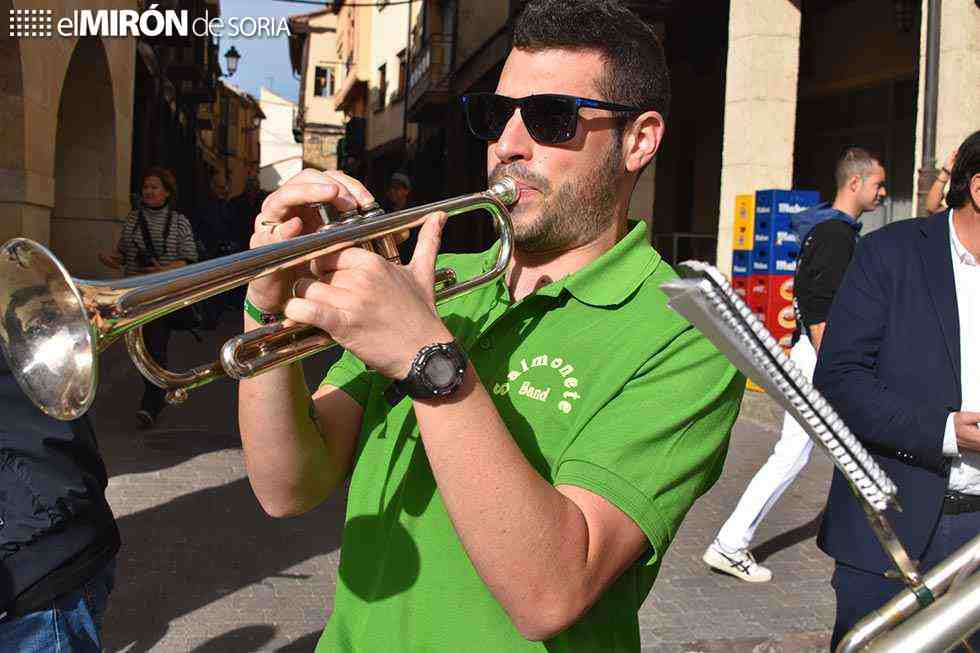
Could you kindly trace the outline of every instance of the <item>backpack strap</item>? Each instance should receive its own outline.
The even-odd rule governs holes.
[[[168,207],[168,212],[163,234],[162,253],[158,253],[155,244],[152,239],[142,207],[140,207],[137,220],[142,231],[144,245],[148,247],[154,258],[159,263],[164,254],[166,254],[166,245],[169,239],[172,223],[173,212],[172,207]]]

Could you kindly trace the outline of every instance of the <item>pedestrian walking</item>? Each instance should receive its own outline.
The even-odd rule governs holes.
[[[632,188],[661,145],[669,96],[668,70],[657,34],[620,0],[530,0],[514,25],[513,43],[495,92],[463,96],[470,133],[487,142],[487,171],[491,184],[509,175],[520,189],[512,210],[514,254],[504,275],[462,297],[434,306],[434,271],[445,214],[428,215],[409,266],[395,264],[356,246],[318,259],[325,276],[296,283],[291,272],[252,281],[245,306],[246,331],[280,315],[324,329],[347,350],[311,397],[299,363],[239,383],[239,420],[250,484],[265,511],[279,517],[310,510],[350,481],[334,607],[317,651],[499,651],[632,652],[640,650],[638,610],[651,590],[667,549],[689,508],[719,477],[745,381],[708,340],[668,307],[659,285],[677,276],[650,245],[645,222],[628,219]],[[343,211],[375,201],[363,184],[340,172],[306,170],[267,199],[251,245],[281,241],[317,226],[311,203],[329,203]],[[490,268],[501,243],[484,253],[441,256],[464,279]]]
[[[860,148],[849,148],[840,159],[836,168],[837,193],[832,204],[824,203],[794,216],[792,226],[802,245],[794,283],[797,326],[790,358],[808,380],[812,378],[831,303],[853,255],[861,227],[860,219],[863,213],[874,210],[886,196],[885,182],[886,174],[879,158]],[[703,556],[704,562],[715,569],[749,582],[768,582],[772,576],[771,570],[757,563],[749,550],[755,531],[786,489],[791,485],[808,461],[813,445],[811,439],[793,417],[785,413],[781,434],[770,457],[748,484],[735,509]]]
[[[24,395],[11,374],[4,355],[0,354],[0,487],[0,649],[6,653],[99,653],[106,602],[114,583],[115,558],[121,543],[117,526],[106,498],[107,474],[88,415],[67,423],[45,415]]]
[[[108,266],[122,270],[125,276],[155,273],[180,267],[198,261],[198,252],[192,227],[188,219],[173,209],[177,196],[177,186],[173,172],[161,167],[152,167],[141,176],[141,205],[127,217],[115,252],[100,254],[100,259]],[[190,309],[185,309],[145,324],[143,328],[143,337],[150,353],[160,365],[167,367],[168,347],[172,328],[193,328]],[[165,391],[144,378],[145,389],[136,417],[141,428],[148,428],[154,425],[165,405]]]

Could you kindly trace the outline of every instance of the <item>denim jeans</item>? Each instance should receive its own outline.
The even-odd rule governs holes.
[[[115,562],[114,558],[104,569],[80,588],[57,598],[46,608],[21,616],[0,620],[0,648],[6,653],[101,653],[102,648],[101,637],[102,624],[108,596],[114,586]]]

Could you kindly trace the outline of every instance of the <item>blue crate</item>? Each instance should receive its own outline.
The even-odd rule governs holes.
[[[745,277],[751,275],[752,258],[753,250],[733,250],[732,263],[732,277]]]
[[[791,217],[819,203],[820,197],[818,191],[769,189],[756,192],[755,217],[754,239],[756,243],[768,243],[774,240],[774,236],[780,231],[790,231]]]
[[[758,243],[752,252],[751,261],[751,274],[770,274],[770,268],[771,248],[768,243]]]
[[[799,246],[793,245],[789,245],[781,247],[773,247],[770,262],[770,274],[781,275],[795,274],[797,267],[800,251]]]
[[[787,275],[795,273],[800,251],[799,245],[794,240],[778,245],[774,245],[770,243],[758,243],[752,253],[751,264],[751,274]]]

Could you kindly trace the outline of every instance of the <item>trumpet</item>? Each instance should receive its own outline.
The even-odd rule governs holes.
[[[186,400],[189,391],[226,376],[240,380],[306,358],[337,344],[327,334],[314,327],[289,322],[269,324],[226,342],[217,360],[182,372],[167,371],[152,358],[142,336],[143,324],[256,279],[313,261],[320,256],[354,246],[366,247],[391,260],[398,260],[394,234],[421,224],[425,215],[441,210],[451,217],[483,209],[492,216],[501,243],[494,267],[470,279],[458,281],[451,269],[436,270],[436,304],[470,291],[499,277],[509,265],[513,247],[513,232],[508,209],[518,198],[518,186],[507,176],[487,190],[388,214],[375,205],[331,218],[324,206],[318,207],[323,225],[313,233],[161,273],[103,281],[72,278],[62,263],[45,247],[26,238],[15,238],[0,247],[0,343],[15,378],[27,396],[44,412],[63,421],[84,415],[94,400],[98,384],[98,354],[123,336],[134,365],[151,382],[167,391],[167,400],[173,404]]]

